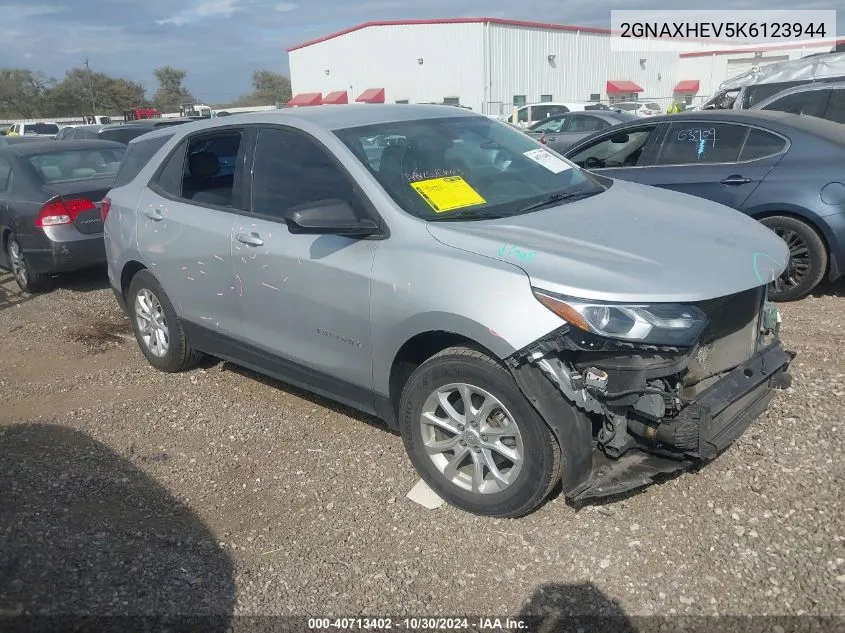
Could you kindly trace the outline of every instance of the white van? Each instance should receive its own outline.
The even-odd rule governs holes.
[[[10,135],[54,137],[60,130],[59,126],[54,122],[28,122],[26,123],[14,123],[6,134]]]

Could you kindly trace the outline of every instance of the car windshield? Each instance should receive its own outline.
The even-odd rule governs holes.
[[[109,177],[116,174],[125,153],[123,148],[99,148],[95,149],[81,149],[46,153],[28,156],[28,160],[43,180],[47,183],[75,181]]]
[[[569,198],[597,193],[605,189],[597,177],[580,169],[547,149],[527,135],[506,124],[482,116],[456,117],[401,121],[339,130],[334,132],[369,170],[400,207],[411,215],[427,220],[474,219],[511,216],[545,206]]]

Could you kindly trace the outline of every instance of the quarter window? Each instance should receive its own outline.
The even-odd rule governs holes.
[[[346,201],[361,217],[367,213],[349,178],[322,147],[306,136],[285,130],[272,128],[260,130],[256,147],[253,168],[252,197],[252,211],[259,215],[282,219],[288,216],[291,209],[306,204],[330,199]]]
[[[656,125],[618,132],[602,138],[584,148],[569,158],[578,165],[590,169],[632,167],[642,165],[643,161],[643,150],[656,129]]]
[[[690,121],[671,125],[656,163],[660,165],[679,165],[709,163],[723,163],[736,162],[749,128],[740,125],[720,123],[710,123],[703,121]]]
[[[739,157],[739,161],[746,161],[753,160],[777,154],[783,151],[786,146],[786,142],[783,138],[765,131],[754,128],[752,128],[749,133]]]

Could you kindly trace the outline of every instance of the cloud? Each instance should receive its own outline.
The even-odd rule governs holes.
[[[276,4],[274,8],[276,12],[287,12],[295,10],[299,8],[299,4],[292,2],[281,2],[283,3]]]
[[[155,21],[160,25],[171,25],[180,26],[193,23],[202,19],[212,17],[227,17],[232,15],[237,9],[238,0],[208,0],[190,8],[182,11],[171,17]]]

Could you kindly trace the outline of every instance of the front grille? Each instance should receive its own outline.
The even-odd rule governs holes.
[[[708,378],[725,372],[748,360],[756,350],[760,325],[760,321],[764,298],[764,286],[721,298],[698,303],[697,307],[707,314],[709,322],[700,339],[699,346],[688,364],[688,371],[684,378],[684,385],[689,386],[694,385]]]

